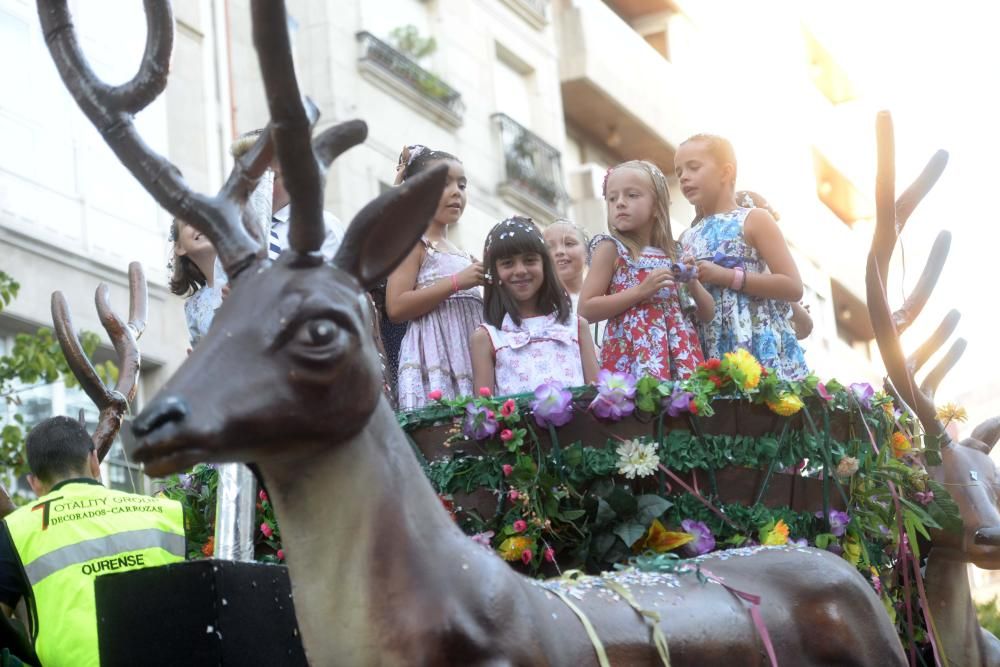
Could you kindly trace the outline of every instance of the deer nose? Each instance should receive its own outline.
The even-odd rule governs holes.
[[[181,422],[190,414],[190,408],[184,400],[176,396],[168,396],[156,401],[145,409],[134,421],[132,425],[133,434],[137,437],[142,437],[148,435],[162,426],[172,422]]]
[[[974,538],[974,543],[978,545],[989,546],[1000,546],[1000,527],[994,527],[982,528],[976,531]]]

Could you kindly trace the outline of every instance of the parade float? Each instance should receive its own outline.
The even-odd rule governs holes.
[[[888,376],[884,390],[810,378],[786,383],[742,351],[706,361],[692,378],[676,383],[604,373],[594,387],[543,386],[527,397],[481,395],[395,416],[381,394],[382,378],[360,295],[393,269],[422,233],[439,199],[445,173],[434,169],[376,198],[355,217],[333,263],[320,259],[324,171],[339,154],[365,139],[364,124],[349,120],[311,137],[319,112],[297,89],[282,1],[252,1],[253,30],[272,121],[214,198],[191,192],[175,168],[143,143],[131,122],[164,88],[173,30],[168,2],[145,0],[149,31],[143,63],[132,82],[109,88],[91,72],[77,44],[66,2],[38,0],[46,40],[63,81],[117,156],[162,206],[209,235],[234,286],[208,336],[134,421],[138,458],[152,475],[178,474],[165,491],[187,504],[192,562],[97,578],[102,660],[107,664],[173,664],[310,663],[315,664],[765,664],[784,665],[998,664],[997,640],[976,623],[964,566],[1000,567],[996,472],[988,454],[1000,434],[1000,420],[989,420],[959,444],[945,430],[962,410],[934,405],[934,389],[962,353],[959,341],[919,386],[914,374],[954,331],[954,315],[911,358],[903,358],[898,337],[924,306],[948,253],[944,231],[912,296],[894,313],[888,305],[884,281],[898,234],[945,167],[946,155],[937,154],[914,184],[896,200],[892,129],[888,113],[878,117],[877,227],[867,268],[868,306]],[[289,251],[271,263],[246,220],[246,201],[274,153],[281,162],[293,205]],[[266,564],[219,560],[220,486],[229,486],[246,522],[257,511],[256,553]],[[248,499],[245,480],[197,463],[249,463],[265,488]]]

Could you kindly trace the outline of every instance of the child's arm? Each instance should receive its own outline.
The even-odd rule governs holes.
[[[714,318],[715,310],[715,304],[714,297],[709,293],[698,279],[693,279],[687,283],[689,291],[696,304],[696,310],[695,314],[698,320],[702,322],[709,322]]]
[[[477,392],[480,387],[487,387],[491,391],[495,391],[495,365],[493,345],[488,332],[480,326],[473,333],[470,338],[470,349],[473,372],[474,388]]]
[[[459,290],[467,289],[481,284],[483,275],[482,263],[473,263],[455,275],[453,281],[451,276],[447,276],[422,289],[416,289],[417,276],[426,251],[422,244],[418,244],[389,277],[387,285],[386,304],[386,314],[393,323],[406,322],[420,317],[430,312],[446,300],[455,291],[456,283]]]
[[[596,348],[586,319],[582,317],[578,317],[578,322],[580,354],[585,384],[590,384],[595,381],[599,369],[596,354]]]
[[[803,288],[800,276],[782,233],[771,215],[764,209],[755,208],[747,215],[744,225],[744,235],[748,244],[756,249],[770,269],[770,273],[746,273],[742,291],[753,296],[796,302],[802,298]],[[698,278],[703,282],[730,289],[736,271],[715,264],[710,261],[703,260],[698,263]]]
[[[585,278],[579,299],[578,310],[579,315],[592,321],[606,320],[615,317],[634,305],[651,297],[660,289],[674,286],[673,275],[669,269],[658,269],[651,271],[640,284],[615,294],[606,294],[613,278],[618,252],[614,242],[605,241],[598,244],[593,254],[590,268]]]
[[[794,301],[791,305],[791,320],[797,339],[801,340],[809,336],[813,328],[813,321],[809,312],[804,306]]]

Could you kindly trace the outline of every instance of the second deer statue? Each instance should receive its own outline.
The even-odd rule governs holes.
[[[870,587],[852,566],[825,551],[787,546],[718,552],[698,560],[711,583],[700,583],[693,574],[621,574],[589,579],[578,585],[544,584],[520,575],[464,535],[441,506],[380,391],[380,374],[363,293],[394,268],[421,236],[437,206],[446,176],[444,169],[431,170],[378,197],[354,217],[334,262],[325,263],[318,252],[323,238],[322,202],[325,170],[337,155],[366,138],[363,122],[341,123],[312,138],[315,110],[300,94],[293,67],[283,1],[252,0],[253,31],[271,116],[270,130],[238,164],[220,194],[214,198],[191,192],[173,166],[145,146],[130,120],[163,90],[170,50],[173,17],[165,0],[145,0],[149,33],[143,62],[134,80],[114,89],[97,80],[80,51],[65,0],[37,0],[46,40],[65,84],[116,154],[162,206],[210,236],[234,285],[206,338],[135,421],[134,430],[143,443],[136,455],[155,476],[183,469],[198,461],[242,461],[254,464],[270,491],[281,526],[304,647],[314,665],[654,665],[764,665],[771,659],[785,665],[903,665],[906,660],[893,626]],[[262,255],[240,219],[243,202],[269,160],[272,141],[292,200],[290,250],[273,263]],[[763,624],[756,624],[734,589],[761,595]]]

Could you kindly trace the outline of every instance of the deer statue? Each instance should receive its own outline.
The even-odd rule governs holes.
[[[321,259],[324,171],[338,154],[366,138],[363,122],[340,123],[311,139],[316,109],[300,95],[293,67],[284,4],[279,0],[252,1],[253,32],[271,115],[270,131],[238,163],[217,197],[192,193],[175,168],[141,141],[130,119],[164,89],[173,20],[165,0],[145,0],[149,36],[143,61],[134,80],[113,89],[96,78],[80,50],[65,0],[37,1],[47,44],[66,87],[118,157],[162,206],[210,236],[233,286],[205,339],[135,421],[134,432],[142,441],[136,456],[154,476],[180,470],[198,461],[239,461],[253,463],[270,492],[281,525],[303,643],[311,663],[318,665],[456,664],[461,665],[711,664],[762,665],[770,658],[787,665],[904,665],[903,649],[877,597],[854,567],[825,551],[788,547],[737,550],[703,557],[699,563],[712,582],[704,584],[693,574],[631,572],[567,584],[541,583],[519,575],[460,531],[439,503],[383,396],[364,292],[391,271],[419,239],[438,205],[447,173],[432,169],[375,199],[356,215],[333,262]],[[270,262],[247,232],[241,208],[263,168],[272,142],[292,199],[290,250]],[[762,596],[763,604],[752,615],[734,590]],[[224,393],[216,383],[231,380]]]
[[[968,438],[954,444],[937,415],[934,398],[937,387],[964,352],[965,340],[958,339],[918,387],[914,376],[955,330],[960,313],[951,310],[931,337],[909,357],[903,357],[899,337],[923,309],[943,267],[950,247],[950,232],[940,231],[912,295],[894,313],[889,308],[886,286],[889,264],[897,239],[912,212],[941,175],[948,159],[946,153],[939,151],[911,187],[894,202],[895,177],[893,128],[890,116],[883,111],[877,118],[878,168],[876,187],[876,229],[867,263],[866,284],[868,307],[881,356],[886,367],[888,389],[919,419],[927,439],[939,443],[940,461],[928,459],[930,477],[943,485],[958,505],[964,526],[962,532],[935,531],[927,561],[925,579],[928,604],[940,639],[942,659],[953,665],[1000,666],[1000,640],[979,626],[969,587],[967,565],[971,563],[986,569],[1000,569],[1000,508],[997,491],[1000,486],[997,468],[988,455],[1000,436],[1000,417],[993,418],[976,427]]]
[[[112,343],[117,355],[119,373],[114,389],[108,388],[102,381],[83,348],[75,331],[68,304],[60,291],[52,293],[51,311],[56,336],[71,371],[84,391],[99,410],[98,425],[91,436],[99,461],[103,461],[110,450],[137,391],[140,366],[140,355],[137,342],[145,328],[147,315],[147,287],[141,264],[134,262],[129,265],[130,308],[128,321],[123,321],[110,306],[108,285],[101,283],[94,294],[99,318]],[[0,520],[16,508],[5,490],[0,486]]]

